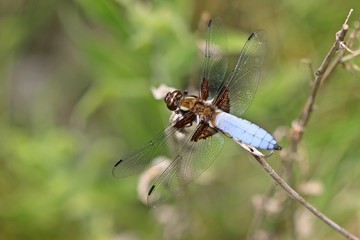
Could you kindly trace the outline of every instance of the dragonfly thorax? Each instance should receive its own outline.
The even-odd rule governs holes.
[[[195,96],[187,96],[186,92],[183,93],[178,90],[168,93],[164,99],[164,100],[169,110],[181,113],[182,115],[187,112],[191,112],[195,114],[198,122],[202,121],[207,122],[211,121],[215,112],[219,111],[217,107],[210,101],[204,101]]]
[[[186,112],[191,110],[199,99],[195,96],[188,96],[186,90],[183,94],[180,90],[176,90],[172,92],[168,92],[164,99],[165,102],[169,110],[174,111],[179,111]]]

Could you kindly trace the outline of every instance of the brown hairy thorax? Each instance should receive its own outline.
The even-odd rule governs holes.
[[[222,88],[220,93],[217,98],[212,101],[206,101],[209,95],[208,90],[208,81],[204,80],[201,87],[202,89],[200,97],[192,96],[187,96],[187,92],[182,93],[181,91],[177,90],[172,92],[168,92],[164,99],[168,109],[176,113],[180,113],[183,117],[173,125],[176,129],[181,129],[192,124],[194,121],[198,121],[200,124],[195,132],[192,137],[191,140],[196,142],[200,139],[204,139],[218,132],[218,129],[214,128],[214,122],[216,114],[220,111],[229,112],[230,108],[229,102],[228,91],[226,87]]]

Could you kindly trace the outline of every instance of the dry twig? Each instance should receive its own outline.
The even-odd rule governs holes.
[[[348,239],[354,240],[358,240],[359,238],[344,229],[318,210],[303,198],[282,179],[267,162],[266,163],[265,157],[262,157],[254,155],[254,157],[257,161],[268,174],[274,179],[276,183],[282,187],[289,195],[290,197],[298,202],[305,207],[310,211],[317,217],[322,221],[324,222],[332,228],[344,236]]]
[[[333,45],[327,54],[319,68],[315,71],[312,90],[301,111],[299,117],[292,123],[292,127],[290,131],[291,142],[289,147],[283,151],[281,155],[282,169],[281,175],[286,177],[284,179],[291,179],[291,174],[293,162],[297,157],[298,147],[303,135],[304,130],[310,118],[314,105],[315,100],[318,93],[319,88],[341,62],[343,55],[346,50],[343,46],[345,45],[345,37],[348,30],[348,22],[353,10],[351,9],[340,31],[336,33],[336,39]],[[279,185],[287,192],[290,197],[300,203],[310,211],[317,217],[332,228],[344,236],[349,239],[358,239],[358,238],[341,227],[315,208],[303,198],[282,179],[271,167],[264,158],[257,156],[253,156],[264,169],[276,182]],[[359,23],[348,39],[348,47],[360,30],[360,25]],[[263,218],[262,214],[257,214],[257,218]],[[253,221],[259,226],[259,219]],[[339,48],[340,50],[337,56],[335,56]],[[351,53],[353,58],[355,53]],[[252,227],[256,230],[256,225]],[[266,204],[264,200],[263,206]],[[265,212],[260,209],[259,211]]]

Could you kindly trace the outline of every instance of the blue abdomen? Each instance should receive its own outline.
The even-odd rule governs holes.
[[[225,112],[222,112],[216,115],[215,124],[218,129],[219,129],[225,134],[235,140],[253,146],[253,147],[268,150],[277,150],[281,147],[277,143],[273,136],[266,131],[260,127],[244,119],[239,118]]]

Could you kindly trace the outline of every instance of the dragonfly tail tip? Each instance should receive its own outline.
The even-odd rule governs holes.
[[[280,145],[276,144],[275,143],[274,149],[277,150],[281,150],[282,148]]]

